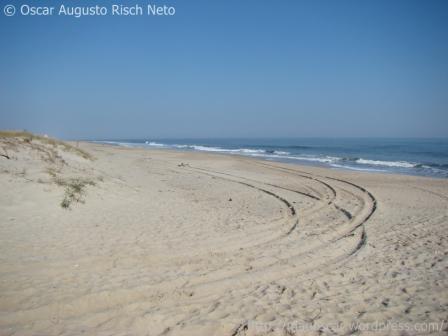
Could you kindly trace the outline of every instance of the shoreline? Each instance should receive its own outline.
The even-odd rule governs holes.
[[[415,139],[335,139],[331,142],[327,139],[298,139],[184,139],[165,139],[158,142],[141,140],[126,140],[94,141],[98,143],[152,149],[169,149],[199,152],[220,153],[260,158],[268,161],[289,163],[301,165],[345,169],[351,171],[365,171],[378,173],[394,173],[417,176],[426,176],[448,178],[448,165],[443,158],[445,154],[442,149],[448,146],[446,139],[427,139],[423,141]]]
[[[231,158],[240,158],[264,162],[270,162],[276,164],[281,164],[295,167],[304,168],[308,167],[313,168],[318,168],[330,171],[336,171],[354,173],[382,175],[388,176],[390,175],[395,176],[407,176],[421,178],[437,179],[447,181],[448,177],[425,175],[393,171],[361,169],[352,169],[341,166],[336,167],[318,163],[296,162],[293,160],[285,161],[287,160],[271,160],[266,158],[240,154],[234,154],[223,152],[210,152],[195,150],[187,150],[180,148],[164,148],[136,146],[128,146],[119,144],[107,143],[100,141],[88,141],[88,140],[72,141],[71,139],[70,143],[79,143],[99,145],[109,146],[113,148],[117,147],[131,149],[139,149],[149,151],[168,152],[176,152],[188,154],[189,153],[194,153],[206,155],[212,155],[223,156]]]

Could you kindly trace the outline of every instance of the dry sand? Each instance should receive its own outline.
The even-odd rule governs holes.
[[[84,143],[78,145],[93,156],[92,160],[59,146],[35,140],[29,142],[9,137],[0,141],[0,182],[0,335],[250,335],[306,335],[383,334],[387,335],[446,334],[448,303],[447,255],[448,203],[448,180],[392,175],[361,173],[274,163],[235,156],[126,148]]]

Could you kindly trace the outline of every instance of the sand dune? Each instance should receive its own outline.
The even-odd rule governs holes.
[[[275,163],[234,156],[126,148],[82,143],[75,150],[37,139],[28,142],[15,137],[0,140],[5,156],[0,157],[0,213],[0,294],[0,335],[11,335],[154,335],[269,335],[422,334],[444,334],[442,321],[447,318],[448,304],[447,254],[448,204],[448,180],[350,172]]]

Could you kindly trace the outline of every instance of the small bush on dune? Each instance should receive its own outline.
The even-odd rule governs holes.
[[[71,204],[74,202],[84,203],[83,196],[84,194],[84,190],[87,185],[94,186],[96,182],[89,180],[77,178],[66,181],[61,179],[56,180],[57,185],[65,186],[65,194],[63,199],[61,202],[61,207],[66,209],[70,208]]]

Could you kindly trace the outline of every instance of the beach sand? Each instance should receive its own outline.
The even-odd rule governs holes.
[[[448,307],[448,180],[408,176],[353,172],[262,161],[239,156],[130,148],[87,143],[72,144],[91,154],[92,158],[79,151],[36,139],[1,138],[0,177],[0,335],[200,335],[330,335],[365,334],[386,335],[446,334]]]

